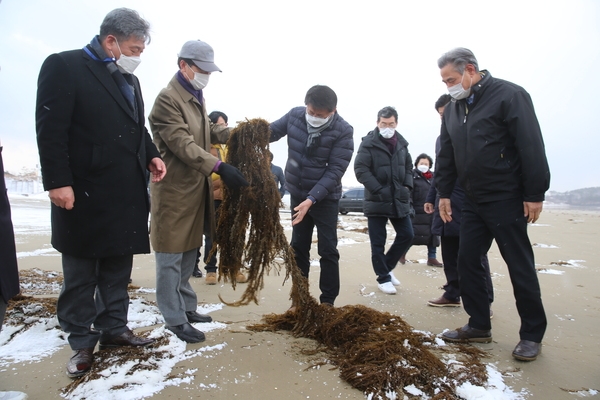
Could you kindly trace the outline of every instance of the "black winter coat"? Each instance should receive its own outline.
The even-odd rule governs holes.
[[[333,114],[331,125],[321,132],[320,144],[312,157],[307,157],[305,150],[308,136],[306,117],[306,107],[295,107],[280,119],[270,124],[271,131],[270,142],[274,142],[287,135],[288,145],[288,158],[285,169],[286,188],[291,196],[303,200],[309,195],[320,201],[325,199],[334,200],[339,200],[342,193],[342,187],[341,180],[350,162],[354,150],[353,129],[337,112]]]
[[[431,181],[424,177],[420,171],[415,168],[412,173],[413,175],[413,189],[411,194],[412,204],[415,214],[412,220],[414,235],[412,245],[426,245],[431,244],[436,245],[435,241],[432,241],[432,236],[431,227],[433,218],[433,214],[427,214],[424,209],[424,205],[426,201],[429,190],[431,187]]]
[[[394,153],[392,155],[387,146],[380,138],[379,130],[377,128],[363,137],[355,160],[354,167],[356,178],[365,187],[364,214],[368,217],[374,217],[403,218],[412,214],[410,191],[413,187],[412,160],[407,147],[408,143],[398,132],[394,133],[398,139]]]
[[[74,189],[75,201],[72,211],[51,205],[52,244],[60,252],[80,257],[98,258],[150,252],[148,233],[148,221],[149,203],[147,190],[146,169],[152,159],[160,156],[146,129],[142,96],[137,78],[132,75],[138,114],[134,114],[104,63],[94,60],[84,51],[80,49],[51,55],[45,61],[39,74],[36,111],[37,138],[45,190],[69,186]]]
[[[521,87],[510,82],[493,78],[489,72],[483,71],[484,76],[472,89],[474,96],[473,104],[468,105],[466,99],[454,101],[447,105],[442,120],[441,135],[441,148],[436,161],[436,184],[441,198],[449,198],[457,178],[469,198],[478,203],[520,198],[529,202],[542,202],[549,186],[550,176],[542,135],[529,94]]]
[[[6,302],[19,293],[20,288],[16,252],[15,240],[10,207],[4,177],[4,170],[2,156],[2,147],[0,147],[0,172],[1,176],[0,183],[0,297]]]

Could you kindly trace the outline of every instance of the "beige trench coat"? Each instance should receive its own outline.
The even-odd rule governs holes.
[[[159,93],[149,116],[149,120],[154,142],[159,151],[167,169],[167,174],[160,182],[151,184],[151,221],[150,236],[153,251],[171,253],[182,253],[202,246],[205,221],[210,222],[211,232],[215,231],[215,217],[211,173],[218,159],[210,153],[211,143],[225,143],[229,136],[229,128],[213,124],[208,118],[204,102],[200,104],[194,96],[184,89],[174,76],[166,88]]]

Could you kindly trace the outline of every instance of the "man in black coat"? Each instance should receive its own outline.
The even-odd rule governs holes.
[[[44,186],[51,200],[52,244],[62,255],[64,282],[57,306],[57,315],[62,328],[69,333],[69,342],[75,353],[66,366],[69,377],[79,377],[88,371],[93,360],[93,350],[99,340],[101,348],[122,345],[143,346],[153,341],[135,336],[127,327],[128,294],[127,287],[132,267],[133,254],[149,253],[148,224],[149,201],[147,191],[146,169],[152,172],[152,182],[160,181],[167,171],[145,127],[144,107],[138,80],[133,74],[149,36],[149,24],[133,10],[121,8],[107,14],[96,37],[84,48],[51,55],[46,59],[39,74],[36,113],[37,138]]]
[[[457,181],[450,198],[452,214],[452,221],[444,223],[439,216],[439,197],[435,188],[435,177],[434,175],[424,206],[425,213],[432,214],[431,234],[440,236],[444,272],[447,281],[443,288],[444,292],[442,296],[428,301],[428,305],[436,307],[460,307],[460,292],[458,268],[458,257],[460,245],[459,235],[461,210],[464,202],[464,192]],[[492,315],[491,305],[493,301],[493,288],[487,254],[481,256],[482,267],[487,271],[485,275],[490,307],[490,315]],[[435,102],[435,108],[442,120],[445,108],[452,98],[449,94],[444,94]],[[440,148],[440,139],[438,135],[435,146],[436,158]]]
[[[363,138],[356,157],[354,166],[356,179],[365,186],[364,213],[368,219],[368,229],[371,246],[371,258],[379,289],[385,294],[395,294],[400,283],[393,272],[401,256],[406,253],[414,237],[413,227],[410,217],[414,212],[411,206],[411,191],[413,187],[412,161],[408,148],[408,142],[396,131],[398,112],[392,107],[385,107],[378,112],[376,129]],[[388,219],[396,231],[396,236],[391,247],[385,252],[387,234],[386,227]]]
[[[317,85],[310,88],[305,97],[305,107],[295,107],[281,118],[270,124],[271,131],[270,142],[276,141],[286,135],[289,149],[285,171],[286,187],[290,193],[293,231],[291,245],[295,253],[296,262],[304,277],[308,278],[310,267],[310,252],[314,227],[317,226],[318,250],[320,257],[320,302],[332,306],[339,293],[340,288],[339,265],[339,253],[337,249],[337,217],[342,189],[341,180],[351,160],[354,147],[353,136],[353,129],[337,112],[337,95],[330,87],[322,85]],[[297,306],[293,303],[292,310]]]
[[[438,61],[442,80],[455,100],[449,104],[444,112],[440,137],[441,148],[437,158],[436,183],[440,198],[439,206],[440,216],[445,223],[452,220],[450,199],[457,177],[466,194],[462,215],[458,264],[461,293],[465,310],[471,318],[464,327],[443,333],[443,339],[454,342],[490,342],[492,338],[487,288],[485,284],[485,271],[481,264],[481,256],[486,253],[495,239],[508,268],[521,321],[520,341],[512,353],[517,360],[534,361],[539,354],[547,322],[541,298],[541,292],[535,268],[533,251],[527,233],[527,223],[536,221],[541,213],[545,194],[549,186],[550,175],[541,132],[530,96],[523,88],[507,81],[493,78],[487,70],[480,71],[475,57],[469,49],[457,48],[443,55]]]

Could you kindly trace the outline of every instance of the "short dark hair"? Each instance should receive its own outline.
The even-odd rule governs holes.
[[[450,102],[452,98],[450,94],[442,94],[435,103],[435,107],[436,111],[440,109],[438,108],[444,107]]]
[[[216,124],[220,116],[226,123],[228,122],[228,118],[226,114],[220,111],[212,111],[208,116],[211,121]]]
[[[337,104],[337,95],[332,89],[327,86],[323,85],[315,85],[308,90],[305,97],[305,105],[309,105],[309,104],[318,110],[326,110],[329,112],[335,111]]]
[[[429,161],[429,165],[431,169],[433,166],[433,160],[430,156],[425,153],[423,153],[418,156],[417,157],[414,164],[416,168],[421,159],[426,159]]]
[[[394,117],[396,124],[398,121],[398,114],[394,107],[388,106],[386,106],[379,111],[377,115],[377,122],[379,122],[381,118],[387,118]]]
[[[118,8],[109,12],[105,17],[101,25],[99,36],[101,42],[109,35],[113,35],[119,40],[124,41],[133,37],[148,43],[150,43],[150,24],[140,16],[138,12],[134,10],[126,8]]]
[[[272,161],[274,157],[272,152],[270,150],[268,151],[267,152],[268,156],[270,161]]]

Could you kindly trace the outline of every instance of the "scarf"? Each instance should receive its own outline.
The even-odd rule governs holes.
[[[194,89],[191,84],[183,75],[181,71],[177,71],[179,72],[176,74],[178,82],[181,84],[184,89],[185,89],[197,99],[200,104],[202,104],[203,98],[203,94],[202,89],[198,90]]]
[[[398,138],[396,134],[390,138],[388,139],[385,138],[378,133],[377,134],[382,142],[386,145],[392,155],[395,151],[398,140]]]
[[[306,156],[310,158],[316,154],[316,149],[320,146],[321,132],[328,128],[331,125],[335,115],[335,112],[326,123],[319,127],[314,127],[307,122],[307,131],[308,135],[306,144],[305,151]]]
[[[109,57],[105,52],[100,43],[98,34],[91,40],[90,44],[82,49],[95,61],[105,63],[107,68],[111,74],[120,91],[123,95],[132,111],[137,115],[137,106],[135,100],[135,90],[133,84],[133,80],[130,74],[125,74],[131,83],[128,83],[123,73],[120,72],[115,62],[114,57]]]
[[[433,178],[433,173],[430,171],[428,171],[424,173],[421,173],[423,177],[427,179],[427,180],[431,180],[432,176]]]

